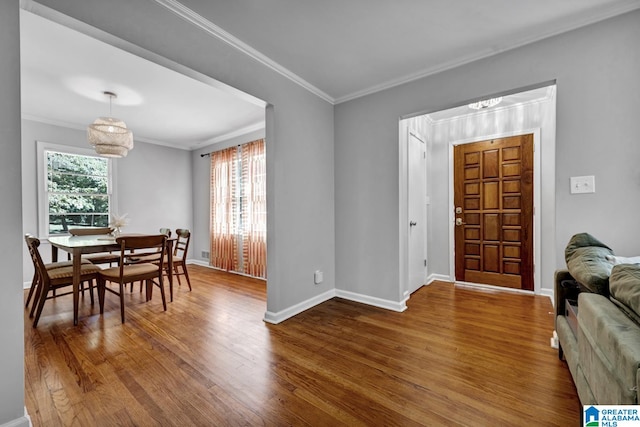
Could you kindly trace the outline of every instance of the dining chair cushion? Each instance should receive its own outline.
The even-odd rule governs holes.
[[[60,261],[62,262],[57,262],[49,263],[45,264],[45,268],[48,270],[57,269],[55,268],[72,267],[73,265],[73,261]],[[82,259],[80,264],[91,264],[91,262],[87,260]]]
[[[147,263],[141,263],[137,264],[133,264],[122,267],[124,270],[123,277],[127,282],[132,277],[149,274],[158,271],[158,266],[153,264]],[[99,271],[100,276],[107,280],[117,282],[120,280],[120,267],[110,267],[112,268],[103,269]]]
[[[69,267],[54,268],[50,270],[46,270],[51,280],[67,278],[73,278],[73,266],[67,266]],[[81,264],[81,276],[98,273],[101,269],[97,266],[90,263],[88,264]]]

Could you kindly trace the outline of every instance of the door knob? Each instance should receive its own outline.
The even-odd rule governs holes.
[[[418,223],[414,221],[410,221],[410,224],[409,224],[412,228],[412,226],[416,226],[417,224]]]
[[[456,218],[455,220],[455,224],[456,226],[460,226],[464,224],[465,224],[462,220],[462,218]]]

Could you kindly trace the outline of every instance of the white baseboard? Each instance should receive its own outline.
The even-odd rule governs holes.
[[[406,302],[408,300],[408,296],[403,300],[398,302],[365,295],[342,290],[336,290],[336,296],[348,300],[365,304],[398,312],[402,312],[407,309]]]
[[[299,303],[279,312],[275,312],[266,311],[264,317],[264,321],[268,323],[277,324],[282,322],[300,313],[335,297],[336,293],[334,289],[332,289],[321,294]]]
[[[407,309],[406,302],[408,298],[404,299],[403,301],[397,302],[347,291],[332,289],[321,294],[279,312],[273,312],[267,311],[264,316],[264,321],[269,323],[276,324],[280,323],[300,313],[324,302],[336,297],[377,307],[397,312],[402,312]]]
[[[431,284],[434,281],[440,281],[453,282],[453,280],[450,276],[446,275],[438,274],[432,274],[428,276],[427,280],[427,284]]]
[[[1,425],[0,426],[1,427],[32,427],[31,419],[30,419],[25,406],[25,410],[24,416],[18,418],[10,421]]]
[[[479,284],[477,283],[460,281],[456,281],[453,283],[457,286],[490,291],[499,292],[503,292],[525,294],[534,294],[534,292],[532,291],[512,288],[494,285]]]
[[[188,264],[193,264],[219,271],[227,272],[227,270],[226,270],[211,266],[207,261],[199,260],[191,260],[189,259],[185,262]],[[258,277],[234,271],[228,271],[229,273],[238,275],[255,279],[266,281],[266,278]]]

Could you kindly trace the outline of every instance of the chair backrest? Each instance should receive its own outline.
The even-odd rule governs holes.
[[[174,257],[179,257],[186,258],[188,250],[190,239],[190,231],[187,229],[176,229],[176,233],[177,239],[174,243],[174,254],[173,252]]]
[[[86,228],[71,228],[67,231],[73,236],[99,235],[103,235],[110,234],[113,232],[113,229],[109,227],[88,227]]]
[[[163,234],[167,236],[167,237],[171,237],[172,232],[171,231],[169,228],[160,228],[159,230],[160,234]]]
[[[34,267],[35,273],[40,276],[41,280],[47,280],[46,269],[38,248],[40,244],[40,240],[36,237],[30,234],[25,234],[25,241],[29,251]]]
[[[126,257],[131,256],[131,252],[143,249],[154,249],[158,252],[154,252],[153,255],[157,255],[161,272],[163,268],[164,256],[166,253],[167,239],[168,237],[164,234],[159,234],[157,235],[135,235],[121,236],[116,238],[116,242],[120,247],[121,254],[120,271],[121,277],[126,263],[124,261]]]

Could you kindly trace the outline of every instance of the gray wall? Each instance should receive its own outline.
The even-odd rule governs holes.
[[[556,236],[549,236],[556,246],[556,267],[563,266],[562,254],[567,241],[575,232],[588,231],[607,243],[620,255],[640,254],[640,248],[632,236],[638,234],[637,212],[640,207],[640,145],[638,141],[640,122],[637,118],[640,107],[640,50],[636,47],[640,36],[640,10],[391,89],[338,105],[335,109],[336,257],[336,288],[388,299],[398,298],[399,263],[398,258],[398,118],[418,112],[432,112],[463,104],[467,101],[557,79],[556,180]],[[569,195],[569,176],[596,175],[596,194]],[[448,242],[430,242],[429,247],[448,247]],[[543,277],[542,281],[551,281],[553,277]]]
[[[114,169],[118,214],[128,214],[129,224],[122,230],[131,232],[154,233],[162,227],[175,228],[192,228],[191,152],[135,141],[135,146],[125,159],[114,159]],[[23,229],[24,233],[38,234],[36,140],[55,144],[87,148],[86,131],[45,124],[29,120],[22,120],[22,183]],[[23,243],[23,281],[30,283],[33,273],[33,266],[25,246]],[[41,248],[44,259],[49,260],[50,246],[43,241]]]
[[[193,227],[192,240],[190,244],[192,249],[192,259],[208,264],[210,259],[201,256],[202,251],[210,252],[210,163],[211,165],[210,157],[201,157],[201,154],[221,150],[233,146],[242,144],[260,139],[265,138],[265,130],[263,129],[223,141],[197,150],[192,152],[193,201]]]
[[[21,214],[20,109],[20,68],[19,45],[19,1],[2,1],[0,5],[0,51],[2,58],[0,62],[0,87],[2,91],[0,98],[0,147],[2,151],[0,158],[0,233],[3,237],[5,249],[0,258],[2,296],[0,302],[0,338],[2,345],[0,356],[0,425],[11,422],[16,426],[28,426],[28,420],[24,417],[24,344],[22,314],[23,306],[22,271],[15,267],[22,263],[22,253],[14,249],[25,245],[22,234]]]

